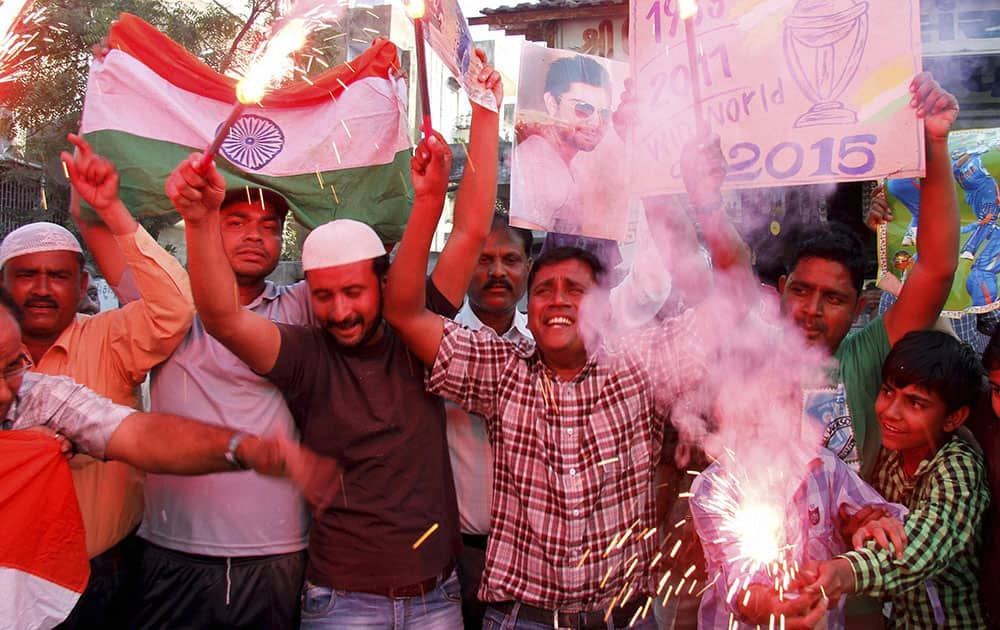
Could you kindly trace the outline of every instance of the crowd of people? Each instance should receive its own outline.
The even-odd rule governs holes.
[[[83,247],[69,231],[49,223],[32,223],[12,232],[0,243],[0,408],[4,429],[42,431],[69,459],[92,572],[86,589],[63,628],[635,628],[994,627],[1000,560],[989,482],[1000,483],[1000,335],[992,338],[982,357],[947,333],[934,330],[959,261],[959,213],[946,141],[959,104],[926,73],[911,83],[914,113],[925,121],[927,161],[916,234],[920,253],[894,303],[856,334],[847,334],[863,305],[865,258],[861,241],[846,228],[821,224],[805,234],[778,287],[784,343],[800,343],[828,359],[827,384],[839,391],[824,438],[791,473],[796,491],[779,501],[785,530],[796,531],[795,568],[774,579],[773,567],[747,567],[744,549],[727,529],[718,494],[739,505],[740,460],[706,448],[708,467],[694,478],[678,524],[666,517],[658,491],[664,476],[691,466],[678,417],[691,413],[692,392],[725,392],[716,333],[765,314],[768,295],[754,279],[749,254],[725,215],[720,191],[727,167],[717,138],[698,137],[685,149],[682,170],[694,227],[653,201],[645,206],[650,229],[705,244],[717,291],[684,281],[682,252],[652,248],[626,273],[612,273],[602,258],[579,247],[552,246],[533,258],[532,235],[496,214],[498,114],[474,104],[468,162],[455,202],[454,228],[428,277],[429,253],[448,187],[451,153],[442,135],[427,134],[411,158],[413,209],[397,252],[361,221],[337,219],[312,230],[301,248],[305,282],[278,287],[266,279],[277,265],[289,202],[271,191],[229,190],[214,165],[202,172],[198,153],[176,166],[165,192],[185,221],[187,271],[148,235],[119,200],[116,168],[74,135],[75,154],[62,154],[74,189],[74,216],[90,255],[124,306],[92,315],[76,313],[88,285]],[[700,563],[680,562],[671,532],[687,520],[705,555]],[[786,436],[747,433],[779,460],[798,443]],[[502,100],[500,76],[488,66],[476,80]],[[136,391],[150,377],[149,412],[141,412]],[[78,210],[82,199],[97,213],[90,220]],[[705,260],[691,243],[686,257]],[[729,413],[717,400],[705,409]]]

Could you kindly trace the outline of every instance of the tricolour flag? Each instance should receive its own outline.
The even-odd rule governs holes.
[[[268,93],[260,107],[249,106],[228,134],[216,163],[231,188],[250,186],[272,189],[286,197],[300,222],[310,228],[336,218],[353,218],[372,225],[385,240],[399,240],[412,203],[404,82],[398,78],[397,49],[389,40],[377,39],[365,53],[310,80],[291,84]],[[121,199],[136,216],[158,215],[174,211],[164,192],[165,179],[178,163],[193,151],[204,151],[234,106],[236,80],[218,73],[149,24],[124,13],[109,32],[111,50],[103,61],[95,61],[91,66],[81,126],[82,133],[95,150],[117,164],[121,179]]]
[[[53,439],[35,431],[0,431],[0,594],[0,628],[16,630],[54,627],[70,613],[87,584],[89,571],[83,525],[68,464]]]

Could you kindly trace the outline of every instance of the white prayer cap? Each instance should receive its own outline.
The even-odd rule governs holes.
[[[11,259],[20,255],[54,251],[67,251],[82,254],[82,249],[77,239],[66,229],[59,225],[47,222],[34,222],[23,226],[8,234],[0,244],[0,269]]]
[[[303,271],[338,266],[379,257],[386,254],[385,248],[375,231],[368,225],[359,221],[348,219],[338,219],[322,225],[310,232],[303,245],[302,256]]]

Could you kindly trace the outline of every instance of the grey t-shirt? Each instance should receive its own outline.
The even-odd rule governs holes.
[[[277,554],[303,550],[307,543],[308,516],[301,495],[289,480],[262,476],[251,471],[219,473],[192,477],[149,474],[146,481],[145,513],[138,535],[154,544],[188,553],[233,557]],[[293,435],[293,420],[281,392],[265,378],[257,374],[216,339],[207,334],[197,315],[188,334],[172,356],[152,372],[151,410],[188,416],[210,424],[262,436]],[[306,282],[279,288],[268,282],[263,293],[247,308],[276,322],[306,324],[313,320]]]

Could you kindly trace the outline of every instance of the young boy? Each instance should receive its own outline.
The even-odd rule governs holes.
[[[888,628],[981,628],[985,626],[978,587],[979,556],[982,542],[981,523],[989,498],[982,452],[958,431],[969,414],[971,406],[985,386],[985,373],[972,349],[945,333],[935,331],[910,332],[895,344],[882,367],[883,385],[876,402],[876,413],[882,434],[882,446],[872,485],[888,500],[903,504],[910,510],[904,525],[908,542],[900,558],[871,546],[851,551],[820,564],[811,590],[835,598],[845,593],[862,593],[887,600],[891,605]]]

